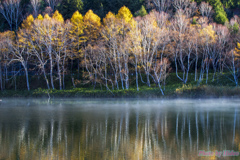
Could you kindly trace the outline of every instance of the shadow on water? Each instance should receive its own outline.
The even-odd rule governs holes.
[[[29,100],[7,99],[0,102],[0,159],[71,159],[197,159],[199,150],[212,151],[217,151],[230,150],[239,151],[240,147],[240,126],[239,122],[240,108],[240,100],[229,99],[199,100],[137,100],[128,100],[116,99],[112,100],[66,99],[58,99],[50,101],[46,100]],[[217,157],[213,156],[211,158],[215,159]],[[222,157],[228,159],[230,157]]]

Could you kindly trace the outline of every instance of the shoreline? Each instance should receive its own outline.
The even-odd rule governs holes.
[[[142,98],[171,99],[176,99],[180,98],[195,99],[201,98],[205,99],[216,98],[240,98],[240,87],[220,86],[202,85],[204,86],[188,86],[184,85],[184,86],[176,88],[166,88],[164,97],[158,88],[144,88],[137,91],[136,89],[122,90],[112,90],[114,91],[100,90],[98,89],[94,90],[87,88],[76,88],[64,90],[49,90],[40,88],[35,90],[29,91],[20,91],[6,90],[0,92],[0,99],[5,98],[52,98],[50,99],[57,98],[90,98],[94,99],[103,98],[107,98],[111,99],[118,98],[135,98],[137,99]]]

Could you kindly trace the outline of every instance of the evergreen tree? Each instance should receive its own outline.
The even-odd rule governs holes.
[[[144,17],[143,16],[147,15],[147,12],[144,6],[142,5],[141,9],[135,13],[136,18],[138,16]]]
[[[227,15],[224,9],[223,5],[220,0],[215,0],[214,4],[213,5],[215,12],[215,21],[220,24],[224,24],[228,19],[227,20]]]
[[[222,2],[226,9],[227,8],[231,8],[235,6],[234,2],[235,4],[234,0],[223,0]]]
[[[192,24],[196,25],[197,23],[196,19],[194,18],[193,17]]]
[[[83,10],[83,4],[82,0],[62,0],[61,4],[58,8],[58,9],[62,15],[63,15],[64,19],[68,19],[72,17],[73,13],[76,11],[82,12]]]
[[[223,24],[228,20],[226,14],[223,14],[226,12],[216,11],[215,16],[215,21],[220,24]]]
[[[234,25],[232,27],[233,33],[237,34],[239,31],[239,24],[238,23],[234,23]]]
[[[144,0],[87,0],[85,1],[84,2],[84,12],[86,12],[90,9],[92,10],[102,18],[110,11],[116,14],[121,7],[124,6],[128,7],[132,13],[134,13],[138,11],[144,3]]]

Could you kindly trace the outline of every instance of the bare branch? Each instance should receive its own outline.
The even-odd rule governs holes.
[[[33,11],[33,15],[35,19],[36,18],[38,14],[40,5],[40,0],[30,0]]]
[[[13,26],[15,25],[17,31],[18,26],[20,23],[22,19],[22,10],[20,6],[20,1],[22,0],[5,0],[0,3],[0,12],[3,16],[7,22],[10,28],[10,30],[13,30]]]
[[[200,5],[199,9],[203,17],[207,16],[205,17],[210,18],[212,15],[212,6],[209,5],[209,3],[202,2]]]

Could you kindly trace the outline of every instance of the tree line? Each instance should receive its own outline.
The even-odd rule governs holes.
[[[209,3],[203,2],[198,6],[193,2],[187,0],[174,3],[175,10],[174,15],[161,11],[154,10],[147,14],[142,16],[134,17],[130,10],[125,6],[120,9],[117,14],[110,12],[102,19],[90,9],[84,16],[77,11],[72,15],[71,19],[65,21],[62,15],[56,10],[52,16],[39,14],[35,19],[32,14],[27,17],[16,32],[10,31],[5,31],[0,34],[0,51],[1,55],[0,76],[0,86],[2,90],[7,87],[5,86],[10,71],[19,71],[14,68],[14,64],[20,64],[26,78],[26,88],[30,91],[29,73],[30,71],[43,76],[48,89],[65,89],[65,81],[66,75],[71,76],[73,88],[75,87],[74,70],[74,63],[77,67],[77,71],[82,73],[80,78],[83,83],[90,83],[95,87],[99,85],[105,86],[107,90],[129,89],[132,81],[135,81],[134,85],[139,91],[139,82],[143,83],[150,87],[154,85],[158,87],[164,96],[164,86],[167,84],[166,79],[170,71],[174,71],[177,77],[183,84],[187,84],[190,72],[195,74],[194,79],[200,84],[205,78],[206,85],[210,80],[214,81],[216,76],[224,72],[232,73],[228,79],[238,85],[239,72],[240,40],[239,25],[240,21],[239,17],[235,16],[225,25],[214,23],[212,8]],[[213,77],[209,77],[210,70],[213,73]]]
[[[122,6],[128,7],[134,16],[139,16],[139,12],[142,16],[143,7],[147,13],[154,9],[160,12],[162,11],[166,12],[171,15],[176,12],[176,3],[184,4],[184,0],[120,0],[59,0],[0,0],[0,19],[1,23],[0,28],[1,31],[8,30],[17,30],[19,26],[26,17],[31,14],[36,18],[39,13],[43,15],[47,14],[51,15],[57,10],[63,15],[64,20],[70,19],[73,13],[77,10],[82,14],[86,14],[87,11],[91,9],[96,14],[102,18],[110,11],[116,15],[118,11]],[[240,4],[239,0],[191,0],[191,3],[195,1],[198,6],[203,2],[209,3],[212,7],[214,11],[214,21],[218,23],[223,24],[234,16],[234,14],[239,13],[239,9]]]

